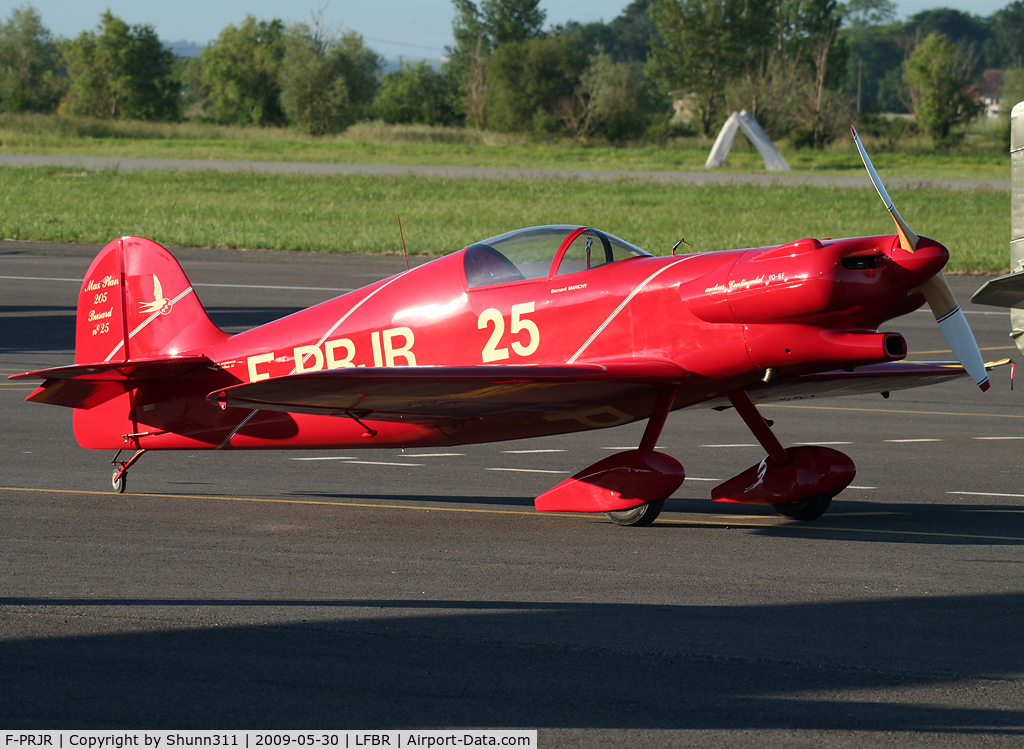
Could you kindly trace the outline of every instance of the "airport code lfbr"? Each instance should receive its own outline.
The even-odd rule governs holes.
[[[530,749],[537,747],[537,730],[466,729],[462,730],[326,731],[213,731],[42,731],[4,734],[3,749],[26,749],[38,747],[48,749],[126,749],[130,747],[161,749],[168,747],[220,747],[244,749],[260,749],[264,747],[334,747],[338,749],[355,749],[360,746],[375,749],[400,749],[407,747],[430,749],[437,747],[519,747]]]

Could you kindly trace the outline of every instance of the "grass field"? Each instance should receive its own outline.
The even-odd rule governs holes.
[[[661,255],[683,236],[701,251],[776,244],[807,236],[818,238],[893,233],[892,222],[874,191],[794,187],[718,186],[668,186],[626,179],[611,183],[534,180],[502,181],[411,177],[261,175],[252,173],[180,172],[75,172],[62,168],[1,168],[0,173],[0,234],[3,238],[104,243],[123,234],[142,235],[168,246],[259,248],[340,252],[401,252],[396,215],[401,214],[410,253],[436,255],[459,249],[468,243],[515,228],[545,223],[576,223],[599,227]],[[893,192],[894,201],[915,230],[946,243],[952,254],[949,271],[1002,272],[1008,263],[1010,193],[991,191],[954,192],[916,189]]]
[[[33,115],[0,115],[0,153],[122,157],[278,161],[525,168],[604,169],[630,171],[701,171],[712,144],[699,138],[676,138],[665,142],[614,146],[600,143],[584,144],[569,140],[538,142],[519,136],[452,128],[420,126],[387,126],[377,123],[360,123],[340,135],[316,139],[288,129],[219,126],[206,124],[125,122]],[[976,126],[961,148],[948,152],[935,152],[925,137],[900,141],[898,146],[867,137],[865,141],[883,177],[1009,179],[1009,156],[995,123]],[[794,174],[862,174],[863,168],[849,136],[822,150],[781,148]],[[740,135],[722,171],[733,173],[765,172],[763,160]]]

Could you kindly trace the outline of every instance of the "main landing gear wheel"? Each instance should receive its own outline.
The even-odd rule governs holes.
[[[643,527],[651,525],[660,514],[665,504],[665,500],[657,500],[624,510],[605,512],[606,516],[614,523],[623,526]]]
[[[127,471],[121,473],[119,478],[118,473],[122,470],[119,468],[115,468],[111,477],[111,484],[115,493],[124,493],[126,488]]]
[[[817,494],[802,500],[773,504],[773,508],[778,514],[791,519],[802,521],[813,521],[822,516],[829,507],[833,497],[826,494]]]

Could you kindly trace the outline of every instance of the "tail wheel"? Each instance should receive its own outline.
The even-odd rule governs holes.
[[[625,510],[606,512],[606,516],[614,523],[623,526],[643,527],[651,525],[660,514],[665,504],[665,500],[653,501]]]
[[[788,518],[801,521],[812,521],[821,517],[829,507],[833,497],[826,494],[817,494],[805,499],[771,505],[777,513]]]
[[[115,468],[111,477],[111,484],[115,493],[124,493],[126,488],[127,471],[123,471],[119,468]]]

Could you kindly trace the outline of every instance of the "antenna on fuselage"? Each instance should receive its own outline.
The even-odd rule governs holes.
[[[683,238],[682,238],[672,246],[671,253],[674,257],[676,250],[680,244],[685,244],[693,250],[696,251],[693,245],[688,242]]]
[[[400,214],[396,214],[398,219],[398,222],[403,249],[403,252],[408,270],[410,269],[410,265],[407,252],[406,245],[404,238],[404,234],[401,223]]]

